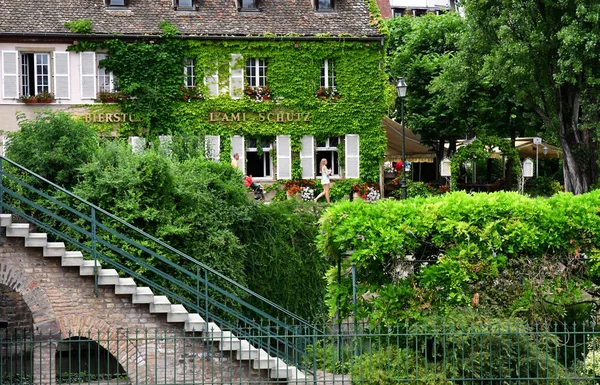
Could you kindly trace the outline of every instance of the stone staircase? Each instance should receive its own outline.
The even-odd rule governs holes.
[[[285,381],[289,383],[305,383],[311,380],[295,366],[287,365],[282,359],[271,356],[264,350],[257,348],[247,341],[236,337],[231,331],[221,330],[219,326],[212,322],[207,322],[197,313],[189,313],[183,305],[171,303],[167,296],[155,295],[150,287],[138,287],[133,278],[122,278],[115,269],[106,269],[102,267],[99,261],[86,260],[80,251],[67,251],[64,242],[49,242],[46,233],[36,233],[30,232],[30,225],[26,223],[12,223],[12,214],[0,214],[0,226],[6,228],[6,237],[23,237],[25,242],[25,247],[43,248],[43,256],[50,258],[61,258],[61,266],[66,267],[79,267],[79,275],[84,276],[94,276],[96,269],[98,277],[98,285],[105,286],[114,286],[114,294],[131,295],[132,304],[149,304],[149,313],[159,313],[166,314],[168,323],[173,323],[175,327],[183,327],[186,332],[202,332],[206,334],[206,339],[215,343],[219,350],[231,352],[233,357],[241,361],[248,361],[251,367],[256,370],[268,370],[270,378],[277,381]]]

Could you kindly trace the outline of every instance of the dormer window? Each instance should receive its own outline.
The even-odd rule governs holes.
[[[334,10],[334,0],[317,0],[317,11],[325,11],[325,12]]]
[[[240,11],[258,11],[258,0],[238,0],[239,8]]]
[[[125,0],[107,0],[107,5],[111,7],[125,7],[126,5]]]
[[[175,3],[175,9],[178,10],[195,10],[197,9],[194,4],[194,0],[176,0]]]

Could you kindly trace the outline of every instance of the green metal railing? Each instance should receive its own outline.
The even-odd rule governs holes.
[[[286,380],[274,378],[273,372],[283,368],[284,363],[270,371],[253,369],[253,364],[232,359],[230,355],[218,351],[205,333],[189,334],[171,330],[126,330],[66,338],[50,334],[8,333],[0,337],[0,378],[2,384],[59,384],[68,383],[91,384],[241,384],[301,383],[321,385],[350,384],[380,385],[405,384],[477,384],[481,385],[520,384],[597,384],[600,380],[600,334],[594,325],[547,325],[501,324],[497,323],[460,328],[455,326],[409,326],[375,329],[363,327],[344,334],[328,333],[303,335],[314,343],[308,347],[304,360],[316,363],[315,376],[306,376],[295,368]],[[329,330],[326,325],[319,330]]]
[[[119,273],[134,278],[138,284],[143,284],[151,288],[155,295],[165,295],[174,303],[183,304],[190,313],[199,313],[207,323],[212,321],[223,330],[229,330],[239,338],[243,338],[272,355],[284,358],[291,363],[300,365],[307,346],[311,341],[303,336],[314,333],[314,327],[308,322],[202,263],[110,213],[51,182],[5,157],[0,157],[0,211],[13,214],[33,224],[58,240],[64,241],[84,253],[84,258],[88,258],[105,267],[115,268]],[[94,281],[96,290],[98,285],[97,267]]]

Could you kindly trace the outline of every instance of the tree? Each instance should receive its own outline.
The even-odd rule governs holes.
[[[596,130],[600,117],[598,106],[599,52],[597,48],[600,43],[600,4],[593,0],[527,0],[523,1],[463,0],[462,4],[465,10],[467,25],[465,37],[470,56],[481,57],[481,75],[492,79],[513,95],[515,100],[536,111],[546,125],[558,138],[564,154],[563,171],[566,190],[578,194],[588,191],[590,187],[598,179]]]
[[[98,135],[96,131],[80,121],[73,120],[69,114],[61,112],[54,112],[48,110],[38,113],[35,119],[30,120],[20,119],[20,131],[8,134],[10,140],[7,150],[7,156],[12,160],[53,182],[68,189],[75,185],[78,173],[78,168],[92,159],[98,147]]]
[[[422,135],[423,142],[435,148],[439,159],[443,158],[445,142],[455,143],[457,138],[464,136],[467,129],[464,118],[467,114],[449,108],[447,102],[441,93],[431,87],[433,80],[439,76],[457,48],[456,44],[464,27],[464,20],[456,13],[451,12],[437,16],[430,14],[417,18],[407,17],[395,18],[389,21],[390,36],[388,62],[389,71],[392,78],[404,77],[409,85],[406,101],[408,126],[414,131]]]

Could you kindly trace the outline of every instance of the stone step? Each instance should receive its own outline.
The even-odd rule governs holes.
[[[65,245],[63,242],[47,242],[47,243],[44,247],[43,252],[43,256],[46,257],[62,257],[64,256],[66,252]]]
[[[95,274],[95,265],[97,268],[99,274],[102,268],[100,262],[101,261],[86,260],[85,259],[80,267],[80,275],[85,276],[90,276]]]
[[[6,227],[12,223],[12,215],[10,214],[0,214],[0,227]]]
[[[252,365],[253,369],[258,370],[264,370],[274,368],[276,368],[278,363],[276,358],[270,356],[263,350],[261,350],[260,354],[259,352],[259,357],[257,358],[252,361]]]
[[[241,345],[240,349],[236,352],[236,358],[239,360],[253,360],[259,358],[261,352],[266,353],[264,350],[256,348],[247,341],[245,340],[241,340]]]
[[[206,328],[206,339],[210,341],[213,341],[220,340],[222,333],[223,333],[219,326],[212,322],[210,322],[205,326]]]
[[[6,236],[9,237],[26,237],[29,233],[29,224],[27,223],[13,223],[9,225],[8,224],[6,231]]]
[[[83,256],[81,252],[77,251],[66,251],[64,256],[62,257],[61,261],[61,265],[64,266],[81,266],[83,263]]]
[[[136,294],[136,289],[137,287],[135,281],[131,278],[119,278],[119,282],[115,285],[115,294],[127,294],[131,295]]]
[[[188,332],[201,332],[205,330],[206,324],[205,320],[197,313],[192,313],[188,315],[188,319],[185,323],[185,331]]]
[[[103,269],[99,271],[98,276],[98,285],[115,285],[119,283],[119,276],[118,272],[114,269]]]
[[[42,247],[46,246],[47,242],[47,233],[29,233],[25,238],[25,247]]]
[[[169,313],[171,310],[171,303],[166,296],[154,296],[153,302],[150,303],[150,313]]]
[[[167,316],[167,322],[171,322],[175,323],[180,322],[185,322],[188,320],[189,314],[188,312],[183,305],[177,304],[172,304],[171,309]]]
[[[290,369],[291,369],[284,361],[278,358],[276,360],[276,364],[274,367],[270,368],[270,378],[273,379],[282,379],[287,378],[289,377],[291,373]]]
[[[236,338],[234,334],[229,331],[223,331],[221,335],[220,339],[216,340],[219,342],[219,349],[223,351],[230,351],[239,350],[241,347],[241,341],[237,338]]]
[[[137,304],[147,304],[152,303],[154,299],[154,295],[152,291],[149,287],[137,287],[135,293],[132,297],[132,303]]]

